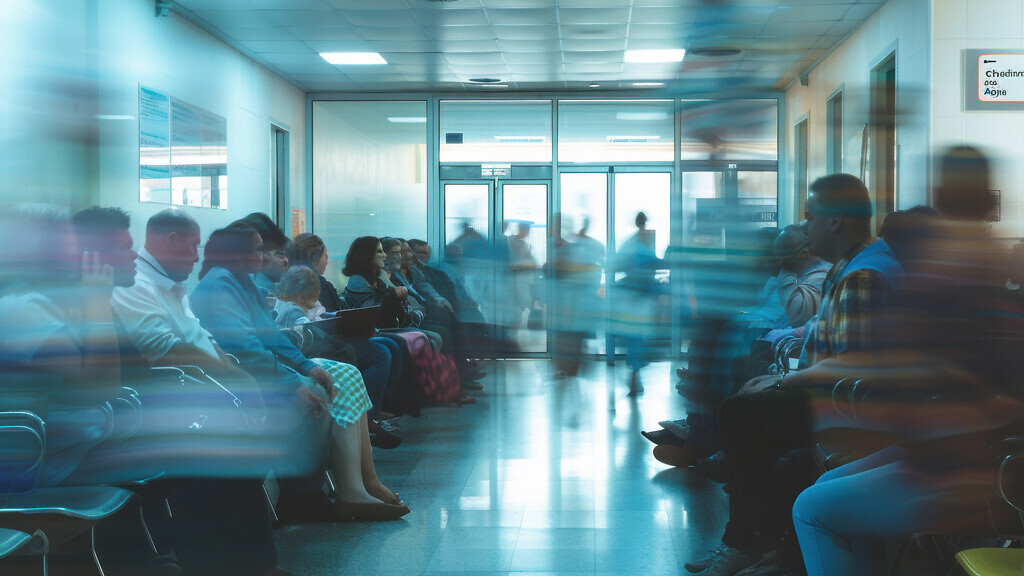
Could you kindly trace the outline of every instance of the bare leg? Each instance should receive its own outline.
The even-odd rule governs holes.
[[[343,427],[335,425],[332,430],[332,439],[330,452],[329,467],[334,478],[338,501],[352,503],[370,503],[381,502],[364,488],[363,478],[360,461],[361,453],[360,445],[361,439],[360,427],[365,429],[366,425],[364,421]]]
[[[360,421],[351,426],[360,430],[359,454],[362,480],[366,492],[385,503],[397,504],[401,501],[393,492],[382,484],[377,477],[373,460],[366,414],[360,417]]]

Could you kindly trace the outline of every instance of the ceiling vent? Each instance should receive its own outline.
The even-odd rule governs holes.
[[[696,48],[688,51],[688,54],[692,56],[696,56],[718,58],[724,58],[739,55],[742,50],[729,48]]]

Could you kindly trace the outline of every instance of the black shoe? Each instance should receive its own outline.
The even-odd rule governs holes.
[[[670,445],[683,446],[685,441],[667,430],[663,429],[655,431],[642,431],[641,434],[648,440],[657,445],[668,444]]]
[[[461,389],[467,391],[480,391],[484,389],[483,385],[476,382],[469,381],[467,382],[462,382],[460,385]]]
[[[383,449],[393,449],[400,445],[402,441],[401,437],[394,433],[383,429],[372,419],[368,421],[368,426],[370,433],[370,440],[371,446]]]
[[[728,482],[728,469],[727,460],[724,452],[720,451],[711,456],[697,461],[697,469],[714,482],[722,483],[724,484]]]

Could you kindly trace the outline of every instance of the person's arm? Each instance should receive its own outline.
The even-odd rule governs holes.
[[[800,326],[816,313],[822,299],[821,286],[822,275],[816,274],[808,274],[802,277],[791,271],[782,268],[778,276],[778,293],[779,301],[785,312],[790,326]]]
[[[217,379],[242,380],[251,380],[251,376],[243,370],[235,366],[231,360],[225,357],[219,358],[211,357],[207,352],[180,339],[171,349],[153,364],[157,366],[197,366],[210,375]]]

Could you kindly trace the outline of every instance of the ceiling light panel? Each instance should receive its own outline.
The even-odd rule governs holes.
[[[335,65],[380,65],[388,63],[378,53],[372,52],[324,52],[319,55],[328,62]]]

